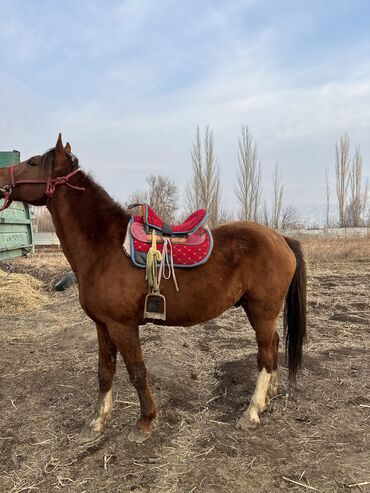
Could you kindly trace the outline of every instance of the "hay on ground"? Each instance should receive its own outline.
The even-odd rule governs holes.
[[[43,282],[27,274],[7,273],[0,269],[0,314],[6,315],[17,314],[26,311],[31,311],[39,309],[47,302],[48,298],[43,289]]]

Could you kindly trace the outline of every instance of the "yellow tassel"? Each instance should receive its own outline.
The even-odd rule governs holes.
[[[154,291],[158,291],[157,263],[161,261],[162,256],[160,251],[157,249],[156,234],[154,228],[152,231],[152,244],[147,254],[146,265],[146,276],[145,278],[148,282],[149,288],[154,289]]]

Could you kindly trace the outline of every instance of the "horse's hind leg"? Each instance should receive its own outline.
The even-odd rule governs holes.
[[[268,395],[272,395],[276,391],[277,381],[277,359],[279,338],[275,330],[276,324],[276,319],[268,320],[263,317],[254,315],[246,308],[249,319],[256,333],[256,337],[258,346],[258,352],[257,359],[259,372],[255,389],[248,408],[243,414],[237,423],[237,427],[244,429],[257,426],[260,422],[259,414],[265,410],[269,402]]]
[[[274,343],[275,348],[274,352],[274,356],[273,369],[272,369],[270,381],[268,389],[268,396],[271,397],[275,396],[277,394],[278,386],[278,379],[277,362],[278,358],[279,338],[278,334],[275,330]]]
[[[116,367],[116,358],[117,350],[108,333],[107,326],[96,324],[99,348],[98,378],[99,382],[99,395],[95,407],[94,414],[87,422],[81,433],[81,439],[92,439],[100,433],[105,423],[110,419],[112,410],[112,382]]]

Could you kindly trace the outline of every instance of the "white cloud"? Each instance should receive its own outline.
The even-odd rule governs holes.
[[[171,12],[166,21],[175,23],[168,28],[156,2],[132,1],[114,4],[110,12],[101,2],[90,2],[87,14],[89,22],[79,24],[80,12],[72,25],[67,24],[71,38],[66,44],[67,48],[52,59],[43,46],[48,37],[36,29],[22,31],[24,24],[13,17],[9,33],[5,35],[8,42],[18,39],[15,47],[18,73],[5,77],[0,74],[0,105],[2,112],[0,123],[0,148],[18,147],[24,155],[37,153],[54,144],[58,131],[62,130],[81,160],[116,197],[123,198],[143,185],[145,176],[154,172],[167,174],[183,187],[191,172],[190,147],[196,125],[209,123],[215,132],[215,146],[222,172],[225,196],[229,205],[236,206],[233,190],[237,163],[237,138],[242,124],[248,124],[258,142],[265,172],[265,189],[268,194],[274,161],[279,161],[283,174],[287,202],[318,202],[323,201],[324,168],[334,166],[334,144],[342,132],[349,132],[354,146],[361,145],[365,173],[370,174],[370,147],[368,136],[370,121],[370,71],[368,62],[369,45],[361,40],[355,47],[322,60],[318,49],[315,62],[290,64],[277,58],[279,42],[288,34],[293,38],[305,22],[306,33],[313,31],[315,17],[297,13],[250,32],[243,30],[242,15],[245,2],[231,2],[215,8],[194,3],[191,8],[179,6],[180,16],[174,16],[174,2],[166,2],[160,5]],[[22,60],[28,64],[37,57],[36,73],[30,72],[33,85],[24,76],[22,84],[16,80]],[[53,49],[63,47],[63,39],[52,40]]]

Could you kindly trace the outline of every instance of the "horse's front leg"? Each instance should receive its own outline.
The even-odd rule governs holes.
[[[133,323],[127,323],[123,324],[117,323],[113,323],[108,326],[110,335],[121,354],[123,358],[127,368],[131,382],[137,391],[141,408],[141,414],[135,426],[128,436],[129,440],[136,443],[141,443],[148,439],[152,430],[152,424],[157,414],[156,407],[147,379],[147,374],[139,339],[139,332],[137,324]]]
[[[98,377],[99,383],[99,395],[96,403],[94,412],[92,417],[88,419],[81,433],[82,440],[90,440],[94,438],[100,433],[106,422],[110,419],[112,411],[112,382],[116,367],[116,359],[117,349],[110,337],[107,329],[105,325],[96,324],[97,330],[99,349]]]

